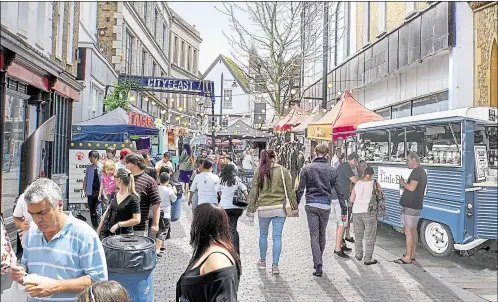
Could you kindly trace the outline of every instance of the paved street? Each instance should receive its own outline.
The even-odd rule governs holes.
[[[417,264],[401,266],[392,262],[403,252],[403,236],[389,228],[379,228],[375,257],[381,264],[368,267],[355,260],[344,260],[334,257],[331,246],[335,235],[335,224],[332,219],[329,224],[327,249],[324,256],[324,276],[320,278],[313,277],[311,255],[306,218],[302,214],[301,218],[291,218],[286,221],[283,238],[284,242],[280,263],[281,275],[277,277],[271,275],[270,267],[265,271],[258,271],[255,265],[258,255],[258,232],[257,221],[252,225],[244,216],[239,223],[239,231],[241,239],[241,255],[243,266],[243,273],[239,290],[239,301],[497,301],[496,255],[494,251],[480,252],[474,256],[463,258],[458,255],[444,259],[433,258],[420,248]],[[172,224],[172,239],[167,241],[167,253],[159,263],[156,270],[155,289],[156,301],[174,301],[176,282],[188,263],[192,251],[188,243],[191,217],[190,208],[184,204],[184,212],[180,220]],[[267,259],[271,261],[271,253]],[[271,241],[268,250],[271,251]]]

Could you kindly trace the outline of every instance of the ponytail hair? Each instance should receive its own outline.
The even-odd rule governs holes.
[[[140,197],[135,188],[135,182],[133,174],[126,169],[122,168],[119,168],[117,172],[116,177],[120,179],[124,185],[128,187],[128,193],[131,195],[135,195],[138,197]]]
[[[268,187],[270,186],[272,177],[270,171],[271,173],[271,167],[274,162],[276,158],[276,152],[273,150],[263,150],[261,153],[260,158],[260,162],[258,170],[259,171],[258,180],[258,187],[259,189],[263,189],[265,178],[267,178],[268,183]]]

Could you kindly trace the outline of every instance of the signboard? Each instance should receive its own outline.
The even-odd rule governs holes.
[[[332,139],[332,127],[331,123],[326,125],[308,125],[307,136],[308,138],[324,140],[328,140],[331,141]]]
[[[148,89],[154,91],[189,94],[193,95],[208,96],[214,98],[214,82],[212,81],[201,80],[183,79],[172,78],[154,77],[149,77],[145,76],[141,77],[137,76],[128,76],[120,76],[120,79],[127,79],[134,80],[138,82],[143,86]]]
[[[175,137],[175,135],[174,130],[168,130],[168,150],[176,150]]]
[[[156,125],[155,125],[153,117],[149,116],[146,116],[139,113],[134,112],[130,112],[128,113],[129,117],[129,125],[133,125],[142,127],[147,128],[156,129]]]
[[[91,164],[88,157],[89,152],[93,150],[99,152],[101,165],[106,159],[106,147],[113,146],[116,150],[116,154],[114,161],[120,160],[119,159],[120,150],[124,148],[128,148],[135,151],[135,144],[130,142],[124,143],[89,142],[72,142],[69,151],[69,175],[68,179],[69,189],[68,199],[70,204],[84,203],[88,200],[82,200],[81,197],[82,188],[87,166]]]
[[[400,190],[399,181],[402,176],[406,181],[409,177],[412,170],[413,169],[397,167],[392,167],[378,166],[378,173],[377,180],[381,187],[385,189],[399,190],[401,195],[403,190]],[[426,194],[427,192],[427,185],[426,187]],[[425,170],[427,174],[427,170],[425,169]]]
[[[475,158],[475,164],[476,180],[477,182],[486,180],[486,174],[488,170],[488,160],[487,155],[486,146],[480,145],[476,146],[474,146]]]

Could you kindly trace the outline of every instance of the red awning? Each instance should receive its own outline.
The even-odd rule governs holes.
[[[288,114],[277,123],[274,127],[275,130],[280,131],[285,131],[289,130],[293,127],[297,126],[308,116],[307,112],[303,110],[297,106],[294,106]]]

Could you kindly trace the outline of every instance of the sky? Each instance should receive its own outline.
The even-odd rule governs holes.
[[[223,7],[221,2],[168,2],[169,7],[176,11],[185,21],[192,25],[195,25],[203,40],[200,46],[199,71],[203,74],[220,53],[230,57],[230,46],[223,34],[223,30],[229,30],[229,21],[227,17],[218,11],[215,7],[216,6],[221,9]]]

